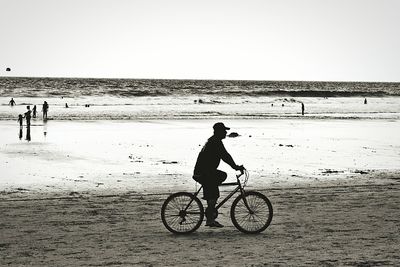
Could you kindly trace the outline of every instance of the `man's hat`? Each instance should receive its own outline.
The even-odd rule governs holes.
[[[214,131],[217,130],[229,130],[231,129],[227,127],[221,122],[217,122],[219,123],[215,123],[213,127]]]

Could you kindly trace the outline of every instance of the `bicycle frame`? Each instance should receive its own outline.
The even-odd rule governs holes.
[[[245,191],[239,179],[243,174],[242,172],[241,174],[237,175],[236,174],[237,182],[231,183],[224,183],[219,186],[232,186],[237,185],[237,187],[228,194],[230,195],[226,196],[221,202],[220,201],[216,207],[217,210],[224,204],[235,194],[239,191],[240,191],[244,201],[244,203],[246,207],[250,212],[251,213],[253,212],[248,205],[245,195]],[[196,197],[200,192],[203,187],[204,186],[201,186],[194,195]],[[193,198],[188,204],[184,210],[186,211],[189,207],[193,201]]]
[[[244,195],[244,190],[239,180],[238,181],[237,183],[225,183],[220,185],[223,186],[228,186],[237,185],[237,187],[228,194],[230,195],[226,196],[221,202],[220,201],[216,207],[217,210],[224,204],[235,194],[236,194],[239,190],[241,194]]]

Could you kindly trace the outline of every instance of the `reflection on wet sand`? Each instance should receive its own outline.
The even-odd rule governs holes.
[[[32,139],[31,134],[31,125],[30,125],[26,125],[26,129],[25,140],[27,140],[29,143]],[[38,124],[36,125],[32,125],[33,126],[42,126],[43,132],[44,137],[46,138],[47,134],[47,120],[44,120],[43,123],[43,125]],[[22,126],[21,125],[18,132],[18,136],[19,140],[23,140],[22,139],[24,135],[24,130],[23,132],[24,127]]]
[[[47,134],[47,119],[44,119],[43,122],[43,132],[45,138]]]

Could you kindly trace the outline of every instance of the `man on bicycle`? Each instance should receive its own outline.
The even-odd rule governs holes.
[[[207,206],[205,214],[207,219],[206,222],[206,226],[213,227],[222,227],[224,226],[215,220],[216,215],[215,208],[216,202],[220,195],[218,186],[224,182],[227,177],[226,173],[217,169],[221,159],[236,170],[243,170],[244,166],[238,166],[234,161],[230,154],[226,150],[221,140],[226,137],[227,132],[230,128],[226,127],[223,123],[219,122],[213,125],[214,135],[209,138],[199,154],[195,165],[193,179],[203,185],[203,199],[207,200]]]

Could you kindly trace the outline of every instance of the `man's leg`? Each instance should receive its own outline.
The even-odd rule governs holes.
[[[206,209],[206,218],[207,218],[206,222],[206,226],[215,227],[219,228],[223,227],[223,225],[216,221],[217,211],[215,208],[216,202],[218,200],[214,199],[207,200],[207,202],[208,207]]]
[[[207,207],[205,212],[206,218],[206,226],[217,227],[224,227],[216,221],[215,222],[217,212],[215,208],[218,199],[220,195],[218,186],[225,180],[227,176],[226,173],[218,170],[215,171],[215,172],[207,176],[208,179],[203,182],[203,189],[204,197],[207,201]]]
[[[207,206],[205,214],[206,216],[206,225],[208,225],[215,221],[216,213],[215,215],[216,210],[215,212],[216,199],[210,199],[208,200],[207,201]]]
[[[207,183],[203,183],[203,191],[204,195],[203,200],[204,198],[207,202],[207,207],[205,211],[206,221],[206,225],[208,225],[214,221],[215,219],[215,214],[214,216],[215,211],[215,207],[217,199],[215,189],[215,185],[209,182],[205,182]]]

